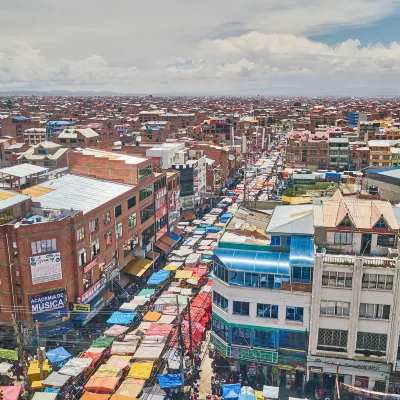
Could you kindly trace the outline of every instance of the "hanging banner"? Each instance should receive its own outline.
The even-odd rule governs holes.
[[[32,284],[37,284],[55,281],[62,279],[61,259],[59,251],[58,253],[54,253],[30,257],[31,274],[32,278]]]

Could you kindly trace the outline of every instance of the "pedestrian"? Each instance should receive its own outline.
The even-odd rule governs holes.
[[[197,381],[194,381],[193,384],[193,389],[195,393],[198,393],[199,391],[199,385]]]

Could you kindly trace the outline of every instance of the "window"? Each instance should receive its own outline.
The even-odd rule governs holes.
[[[329,271],[324,270],[323,272],[322,279],[322,286],[337,287],[346,287],[351,288],[352,286],[352,273],[343,272]]]
[[[362,288],[367,289],[392,290],[393,286],[393,275],[373,274],[363,274],[362,284]]]
[[[250,346],[251,344],[251,335],[252,331],[251,329],[234,327],[236,328],[232,328],[232,344],[240,345],[245,346]]]
[[[231,271],[230,278],[230,284],[233,285],[244,286],[245,278],[244,280],[245,274],[244,272],[236,271]]]
[[[108,230],[104,235],[104,244],[106,248],[111,246],[112,244],[112,234],[111,230]]]
[[[388,229],[387,228],[387,226],[385,222],[381,217],[375,225],[374,228]]]
[[[4,224],[12,220],[13,220],[13,207],[6,209],[0,212],[0,224]]]
[[[384,319],[388,320],[390,315],[390,305],[373,304],[365,303],[361,303],[360,305],[359,316],[361,318]]]
[[[138,236],[136,235],[135,235],[131,237],[126,241],[123,244],[124,257],[127,257],[135,247],[136,247],[139,242]]]
[[[357,336],[356,349],[361,350],[370,350],[381,351],[386,352],[387,338],[387,334],[381,334],[366,332],[357,332]]]
[[[127,205],[128,209],[132,208],[132,207],[136,206],[136,196],[133,197],[129,199],[128,198]]]
[[[97,217],[96,219],[95,219],[91,221],[89,221],[89,226],[90,232],[94,232],[98,230],[99,228],[99,221]]]
[[[299,321],[303,321],[303,313],[304,311],[302,307],[288,306],[286,308],[286,320]]]
[[[214,275],[219,279],[227,283],[229,282],[229,271],[222,265],[216,262],[214,262]]]
[[[115,217],[117,217],[121,215],[122,213],[122,205],[119,205],[115,207]]]
[[[272,331],[265,331],[255,330],[254,333],[254,344],[252,345],[259,347],[275,349],[276,347],[276,336],[277,336],[276,332]]]
[[[122,222],[121,222],[117,224],[115,229],[116,231],[116,238],[117,240],[121,238],[123,234],[123,226]]]
[[[139,169],[139,180],[143,179],[152,174],[152,165],[149,165]]]
[[[271,246],[280,246],[281,244],[281,237],[279,236],[271,236]]]
[[[55,238],[53,239],[41,240],[39,241],[31,242],[32,253],[33,255],[37,254],[46,253],[54,251],[57,251],[56,244],[56,240]]]
[[[266,318],[270,318],[277,319],[278,317],[278,305],[264,304],[257,303],[257,317]]]
[[[84,248],[78,251],[78,260],[79,266],[84,266],[87,262],[87,256],[86,249]]]
[[[248,316],[249,314],[249,302],[233,301],[233,315],[244,315]]]
[[[353,243],[353,234],[351,233],[342,233],[336,232],[334,235],[334,244],[345,245],[352,245]]]
[[[395,235],[388,235],[378,234],[377,237],[377,246],[382,247],[390,248],[394,248],[396,245],[396,240]]]
[[[245,286],[252,287],[259,287],[259,274],[253,273],[245,273]]]
[[[84,239],[85,237],[85,229],[86,228],[82,227],[78,229],[76,233],[77,233],[77,240],[78,242]]]
[[[295,283],[310,283],[311,281],[311,268],[309,267],[292,267],[292,281]]]
[[[272,274],[261,274],[260,277],[260,287],[262,288],[275,289],[281,289],[282,286],[282,282],[287,282],[291,281],[289,276],[285,276]]]
[[[152,184],[149,184],[149,185],[139,191],[139,200],[142,201],[150,197],[153,193],[153,188]]]
[[[280,347],[296,349],[306,349],[307,347],[308,337],[306,333],[302,332],[296,332],[283,330],[279,330],[279,345]]]
[[[96,239],[92,241],[91,246],[92,251],[91,254],[91,259],[93,260],[100,252],[100,243],[99,239]]]
[[[226,312],[228,312],[228,301],[225,297],[214,291],[213,292],[213,304],[221,309]]]
[[[140,211],[141,218],[141,222],[142,224],[146,222],[146,221],[154,216],[154,206],[155,205],[151,204],[149,205]]]
[[[143,246],[146,246],[154,236],[155,232],[154,228],[154,224],[150,224],[152,225],[146,229],[142,232],[142,242]]]
[[[107,224],[111,222],[111,213],[110,211],[106,213],[105,213],[103,217],[103,220],[104,224]]]
[[[349,316],[349,312],[350,302],[334,301],[321,300],[320,313],[322,315],[348,316]]]
[[[154,185],[154,191],[156,192],[166,186],[166,177],[162,177],[162,178],[155,182]]]
[[[216,333],[216,335],[226,342],[228,342],[228,328],[224,323],[213,317],[212,320],[212,331]]]
[[[137,215],[138,214],[135,213],[131,214],[128,218],[128,227],[131,228],[135,227],[137,224]]]
[[[318,334],[318,346],[324,346],[347,349],[348,331],[345,330],[327,329],[320,328]]]
[[[349,218],[346,216],[339,225],[341,227],[352,227],[353,225]]]
[[[286,246],[289,247],[290,247],[291,243],[291,236],[287,236],[286,239]]]

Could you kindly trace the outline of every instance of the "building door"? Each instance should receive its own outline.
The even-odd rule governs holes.
[[[362,234],[362,238],[361,253],[363,255],[369,255],[371,250],[371,245],[372,235],[370,234]]]
[[[361,376],[355,376],[355,386],[357,387],[364,388],[368,389],[369,379],[369,377]]]

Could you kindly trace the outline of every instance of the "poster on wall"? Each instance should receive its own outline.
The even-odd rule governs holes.
[[[54,253],[30,257],[31,272],[32,280],[32,284],[37,284],[55,281],[62,279],[61,259],[59,251],[58,253]]]
[[[43,322],[57,319],[61,319],[67,316],[68,312],[65,306],[64,297],[65,297],[63,292],[58,292],[31,298],[30,302],[31,306],[31,312],[34,320],[39,322]]]

